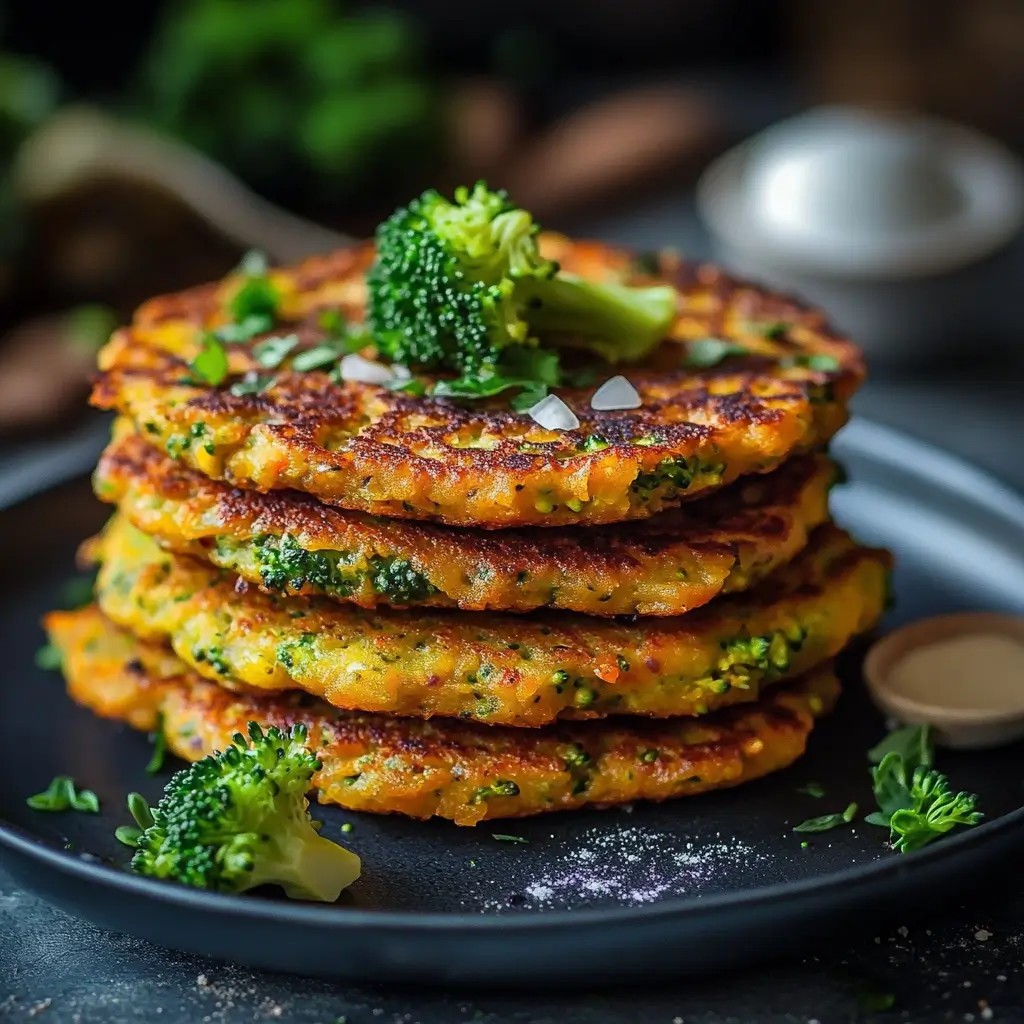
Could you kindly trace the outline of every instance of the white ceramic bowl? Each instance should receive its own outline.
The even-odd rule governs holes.
[[[995,142],[956,124],[920,117],[885,117],[847,108],[823,108],[774,126],[723,155],[707,169],[698,186],[698,208],[716,246],[716,257],[736,271],[823,306],[837,326],[860,343],[874,362],[903,363],[918,361],[999,330],[1003,315],[1012,313],[1008,247],[1024,223],[1024,172],[1016,158]]]

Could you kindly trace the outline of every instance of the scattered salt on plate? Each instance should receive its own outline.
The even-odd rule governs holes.
[[[608,411],[640,408],[642,400],[638,392],[628,379],[621,375],[617,375],[604,382],[597,390],[591,398],[591,408],[600,411]]]
[[[546,429],[553,430],[565,430],[574,429],[580,427],[580,421],[568,406],[558,397],[554,395],[549,395],[529,409],[529,414],[533,420]]]
[[[367,359],[357,354],[347,354],[340,360],[339,371],[342,380],[371,384],[382,384],[393,379],[394,375],[390,368]]]
[[[610,828],[602,826],[589,829],[551,857],[545,867],[536,871],[524,888],[503,895],[504,880],[488,877],[486,863],[481,864],[483,873],[473,874],[474,885],[486,885],[486,893],[481,893],[484,910],[499,911],[526,906],[541,910],[572,906],[620,904],[632,907],[679,895],[697,896],[716,890],[724,870],[749,872],[756,877],[764,855],[745,842],[722,835],[697,843],[685,838],[633,825],[627,819]]]

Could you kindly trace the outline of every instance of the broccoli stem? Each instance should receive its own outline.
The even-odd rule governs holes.
[[[525,300],[525,316],[532,331],[542,335],[558,334],[560,343],[585,347],[596,351],[610,362],[631,361],[641,358],[665,338],[677,312],[677,292],[670,286],[638,288],[606,283],[593,283],[565,273],[547,279],[525,278],[516,282],[517,297]]]
[[[350,851],[321,836],[309,824],[303,824],[280,837],[274,837],[269,840],[274,849],[262,850],[253,868],[251,887],[266,884],[280,885],[289,897],[335,903],[343,889],[359,878],[361,867],[360,859]]]

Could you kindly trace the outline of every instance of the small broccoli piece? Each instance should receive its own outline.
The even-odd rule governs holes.
[[[408,559],[376,556],[371,561],[372,569],[370,579],[375,590],[384,595],[397,604],[411,604],[425,600],[437,592],[437,588],[433,586],[425,575],[416,570]]]
[[[251,744],[239,733],[225,751],[205,758],[172,776],[159,803],[151,811],[135,793],[128,803],[141,832],[122,830],[137,848],[130,866],[138,873],[157,878],[174,880],[194,887],[225,892],[239,892],[269,883],[281,886],[290,897],[331,902],[361,874],[358,856],[319,835],[311,822],[306,795],[320,762],[306,747],[306,727],[296,724],[287,734],[273,726],[265,733],[252,721],[248,727]]]
[[[868,823],[888,827],[893,849],[905,853],[919,849],[959,825],[975,826],[984,816],[976,810],[978,796],[965,792],[953,792],[945,775],[929,767],[932,755],[928,734],[918,736],[919,730],[905,729],[895,733],[873,750],[872,754],[886,746],[890,748],[871,771],[874,793],[879,809],[866,817]]]
[[[259,536],[254,543],[263,585],[269,590],[279,592],[289,588],[299,591],[307,583],[321,590],[344,597],[351,596],[359,586],[360,578],[358,573],[343,566],[344,553],[329,551],[306,551],[290,534],[284,534],[280,538],[268,535]]]
[[[586,281],[560,271],[556,263],[541,257],[535,240],[539,229],[529,213],[510,202],[505,192],[493,192],[480,182],[473,189],[457,188],[453,203],[431,189],[396,212],[377,230],[377,257],[369,275],[369,322],[380,351],[393,361],[423,369],[454,371],[474,380],[500,376],[502,351],[514,346],[537,346],[538,336],[562,344],[588,347],[611,361],[639,359],[664,338],[676,312],[677,292],[669,286],[638,288]]]
[[[890,821],[891,841],[894,849],[907,853],[919,849],[959,825],[974,826],[981,822],[983,814],[977,811],[977,795],[965,792],[952,792],[945,774],[920,766],[913,773],[910,788],[912,807],[894,810]]]

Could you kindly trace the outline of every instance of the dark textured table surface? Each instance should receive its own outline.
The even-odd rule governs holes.
[[[643,988],[582,994],[464,993],[378,989],[263,974],[162,950],[127,936],[107,934],[70,918],[16,889],[0,870],[0,1020],[96,1024],[291,1021],[313,1024],[415,1024],[458,1024],[463,1021],[497,1024],[670,1024],[737,1021],[790,1022],[874,1020],[911,1021],[1024,1021],[1024,893],[1018,874],[994,880],[965,905],[949,905],[940,891],[918,919],[891,932],[852,941],[839,938],[817,957],[725,977]],[[858,399],[856,410],[964,456],[1024,491],[1024,465],[1018,440],[1024,436],[1024,409],[1021,360],[1011,352],[992,365],[974,361],[970,369],[901,381],[876,378]],[[688,201],[681,199],[596,225],[592,232],[642,246],[668,238],[699,254],[704,246]],[[34,460],[23,455],[0,472],[28,472]]]
[[[562,995],[484,994],[373,989],[306,979],[264,975],[158,949],[130,937],[104,934],[5,886],[0,874],[0,1016],[0,1020],[96,1024],[195,1024],[201,1022],[295,1021],[304,1024],[331,1024],[343,1018],[350,1024],[636,1024],[691,1024],[733,1021],[784,1022],[879,1020],[927,1021],[1024,1020],[1024,927],[1024,892],[1008,902],[1004,893],[965,908],[942,907],[942,894],[936,894],[936,909],[945,919],[905,927],[822,954],[819,958],[721,978],[644,989]],[[892,1008],[880,1014],[870,1009],[892,999]]]

